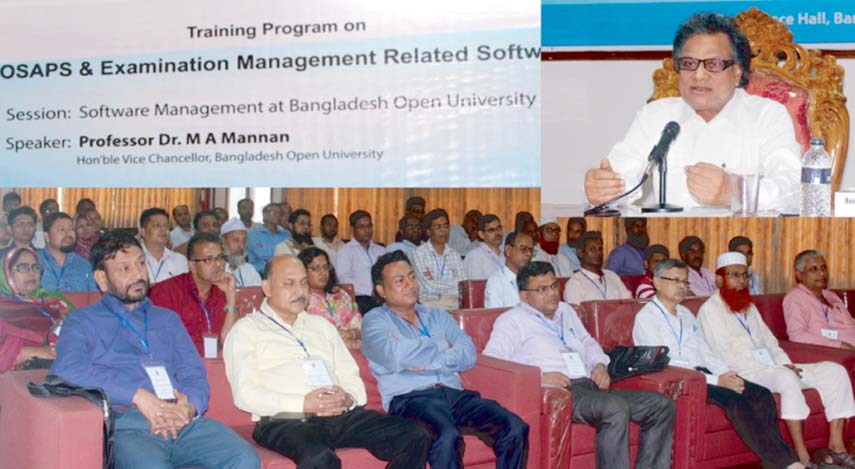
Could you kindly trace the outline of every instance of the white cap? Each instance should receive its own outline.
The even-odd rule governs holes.
[[[230,219],[221,226],[221,230],[220,232],[221,236],[234,231],[247,231],[247,228],[239,218],[235,217]]]
[[[745,257],[742,253],[738,252],[725,252],[718,257],[717,261],[717,265],[716,270],[730,265],[740,265],[747,266],[747,261]]]
[[[539,227],[542,227],[547,224],[553,223],[558,224],[558,221],[556,217],[541,217],[539,221]]]

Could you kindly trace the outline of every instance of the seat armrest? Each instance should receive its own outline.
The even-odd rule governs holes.
[[[541,451],[541,469],[553,469],[569,467],[572,450],[571,444],[572,428],[572,395],[568,390],[556,387],[542,387],[542,401],[540,439]]]
[[[702,386],[704,397],[706,393],[706,381],[700,372],[672,366],[668,366],[662,371],[635,376],[613,384],[614,388],[657,392],[665,394],[675,400],[682,396],[687,396],[698,393]]]
[[[782,340],[778,343],[794,363],[813,363],[821,361],[831,361],[840,364],[846,368],[850,373],[855,371],[855,351],[849,351],[841,349],[810,344],[797,343],[789,341]]]

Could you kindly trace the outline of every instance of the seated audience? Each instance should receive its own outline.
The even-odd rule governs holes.
[[[8,250],[14,247],[28,247],[35,249],[33,242],[36,230],[36,216],[35,212],[31,207],[25,206],[21,206],[7,213],[7,221],[12,237],[12,243],[0,253],[0,257]]]
[[[659,244],[654,244],[646,248],[644,254],[645,276],[639,283],[635,292],[635,298],[640,299],[652,299],[655,295],[655,290],[653,282],[653,271],[658,262],[670,258],[670,253],[666,246]]]
[[[57,346],[57,358],[49,372],[82,387],[97,387],[105,391],[112,406],[114,419],[113,451],[116,468],[158,467],[259,468],[260,461],[256,450],[243,439],[219,422],[203,416],[207,408],[209,392],[205,369],[178,317],[171,311],[155,306],[147,299],[148,275],[145,256],[138,241],[130,234],[117,230],[106,233],[92,249],[91,258],[96,280],[103,293],[101,301],[74,312],[66,318]]]
[[[539,238],[535,251],[533,254],[533,260],[549,262],[559,277],[568,277],[573,274],[573,270],[568,260],[563,256],[558,253],[559,248],[561,231],[560,226],[555,218],[542,218],[541,225],[536,231]],[[528,223],[527,226],[532,226]]]
[[[64,212],[55,212],[47,216],[44,221],[44,237],[46,248],[38,251],[39,261],[43,268],[41,283],[47,290],[68,291],[97,291],[97,286],[94,279],[90,263],[78,255],[74,251],[76,237],[72,218]]]
[[[39,276],[42,270],[36,254],[31,248],[11,248],[0,260],[0,268],[2,272],[0,279],[0,373],[16,369],[47,368],[56,356],[54,346],[63,320],[73,307],[60,293],[46,290],[39,282]]]
[[[690,290],[694,296],[710,296],[715,292],[716,288],[715,273],[704,267],[705,245],[701,239],[695,236],[687,236],[680,241],[678,246],[681,258],[689,267],[689,272]]]
[[[45,248],[45,243],[43,227],[44,221],[50,214],[59,212],[59,206],[57,200],[50,198],[43,200],[39,205],[38,210],[41,223],[36,223],[36,232],[33,240],[33,244],[37,249],[41,249]]]
[[[604,254],[602,234],[598,231],[588,231],[582,237],[580,247],[577,251],[580,259],[582,268],[570,277],[565,286],[563,299],[566,303],[579,304],[584,301],[619,299],[630,299],[632,295],[618,275],[611,271],[602,268]]]
[[[346,290],[338,286],[338,281],[334,270],[325,251],[313,246],[302,250],[298,257],[306,269],[309,288],[308,305],[305,310],[310,314],[323,317],[335,326],[348,348],[353,349],[359,349],[361,344],[361,331],[362,317],[355,301]]]
[[[609,389],[611,383],[607,368],[610,360],[596,341],[586,330],[572,306],[560,301],[558,281],[550,264],[536,261],[523,266],[517,278],[522,303],[497,318],[483,354],[494,357],[540,368],[542,385],[566,388],[572,395],[572,421],[596,427],[595,460],[597,468],[631,468],[628,442],[630,421],[639,423],[641,434],[635,468],[670,468],[675,412],[675,403],[663,394],[633,390]]]
[[[815,250],[807,250],[798,254],[794,261],[796,285],[783,299],[783,308],[789,341],[806,343],[850,350],[855,350],[855,320],[840,297],[828,289],[828,270],[826,261],[822,254]]]
[[[517,277],[520,269],[531,261],[533,248],[533,241],[528,234],[521,232],[512,232],[507,236],[505,246],[505,265],[488,279],[485,290],[484,306],[488,308],[508,307],[517,305],[520,301]]]
[[[22,205],[22,198],[17,192],[11,191],[3,194],[2,203],[2,211],[7,213],[12,211],[18,208]]]
[[[384,407],[389,414],[419,421],[429,429],[433,439],[429,459],[432,468],[461,468],[464,449],[463,434],[473,434],[492,447],[497,459],[496,468],[523,468],[526,464],[529,428],[525,422],[493,400],[483,399],[479,393],[464,389],[458,373],[475,367],[477,356],[472,339],[461,330],[451,316],[441,309],[418,304],[420,287],[408,258],[401,252],[392,252],[380,257],[372,268],[372,279],[378,294],[385,303],[365,316],[363,327],[363,352],[369,363],[370,370],[377,380]],[[433,218],[429,212],[424,219],[447,223],[447,218]]]
[[[627,217],[623,219],[627,237],[626,242],[614,248],[609,254],[606,268],[614,272],[620,276],[637,275],[643,275],[645,272],[645,268],[643,255],[649,244],[649,239],[647,231],[647,218],[640,218]]]
[[[139,222],[139,235],[142,240],[142,249],[145,257],[145,261],[149,274],[149,281],[152,285],[189,271],[188,270],[187,258],[183,255],[166,248],[169,240],[168,216],[164,209],[158,208],[152,208],[142,211]]]
[[[447,311],[456,310],[459,306],[459,293],[458,282],[465,279],[463,263],[460,255],[448,244],[449,234],[449,219],[447,213],[444,209],[434,209],[426,214],[423,224],[429,236],[429,240],[414,251],[414,261],[413,266],[419,283],[420,301],[423,305],[439,308]]]
[[[401,241],[397,241],[387,246],[387,252],[391,252],[399,250],[404,252],[413,263],[413,254],[416,248],[421,244],[425,232],[423,224],[421,219],[412,214],[405,214],[399,221],[399,234],[401,234]]]
[[[218,235],[222,224],[220,220],[220,216],[215,209],[211,210],[201,211],[196,213],[193,218],[193,225],[195,233],[209,233]]]
[[[344,242],[338,236],[338,221],[335,215],[329,213],[322,216],[320,223],[320,235],[312,238],[314,245],[324,250],[327,254],[330,260],[334,259],[336,254],[339,249],[344,246]]]
[[[749,278],[749,290],[752,295],[757,295],[763,293],[762,281],[760,275],[752,268],[753,254],[753,243],[749,238],[742,236],[735,236],[728,242],[728,251],[735,252],[741,252],[746,258],[748,266]]]
[[[171,246],[176,247],[186,243],[195,233],[193,225],[192,227],[189,206],[181,204],[174,207],[172,211],[173,219],[175,227],[173,229],[170,233]]]
[[[216,227],[215,229],[212,227],[209,232],[218,232],[220,226],[226,222],[229,218],[228,212],[225,208],[221,207],[214,207],[211,211],[214,215],[216,219]]]
[[[568,259],[573,273],[581,269],[581,264],[576,251],[578,247],[578,241],[587,229],[587,223],[585,219],[581,217],[572,217],[568,219],[566,227],[567,231],[566,236],[566,242],[559,247],[559,253]]]
[[[0,212],[0,251],[2,251],[9,247],[12,243],[12,236],[9,227],[8,218],[8,214],[5,212]]]
[[[262,220],[263,224],[262,228],[248,231],[247,243],[248,257],[249,261],[258,272],[262,272],[266,262],[273,256],[275,247],[282,242],[290,238],[291,234],[285,229],[279,226],[280,220],[280,206],[275,203],[269,203],[262,209]]]
[[[74,224],[76,236],[76,240],[74,252],[88,261],[91,248],[98,240],[101,234],[102,223],[102,219],[99,213],[94,209],[90,209],[81,213],[77,213],[74,218]]]
[[[299,252],[308,247],[313,245],[311,233],[312,226],[311,219],[311,214],[306,210],[301,208],[291,212],[289,219],[289,224],[291,235],[289,239],[277,245],[274,250],[274,256],[286,254],[296,256]]]
[[[411,196],[405,202],[405,216],[410,215],[415,216],[419,221],[420,226],[425,216],[426,208],[426,202],[424,198],[419,196]],[[405,238],[402,231],[400,230],[396,233],[395,242],[402,242]],[[427,234],[423,232],[418,244],[422,242],[427,241]]]
[[[536,222],[526,230],[526,222],[535,222],[533,215],[527,211],[520,211],[515,214],[514,221],[514,232],[525,232],[531,236],[536,247],[539,249],[539,238],[540,234]],[[502,245],[504,248],[505,241],[504,239]],[[506,233],[505,237],[507,237]]]
[[[90,210],[97,210],[96,204],[92,199],[88,198],[82,198],[78,200],[75,209],[75,214],[80,214],[86,212]]]
[[[688,268],[684,262],[676,259],[665,259],[657,264],[652,272],[655,289],[653,300],[645,305],[635,317],[632,336],[634,345],[665,346],[669,348],[670,365],[701,371],[707,380],[707,403],[721,407],[741,439],[762,461],[764,467],[789,468],[803,468],[798,456],[782,437],[779,428],[777,407],[771,392],[766,388],[741,378],[733,371],[711,350],[705,341],[694,316],[689,310],[680,304],[688,295]]]
[[[240,221],[243,223],[247,231],[255,229],[262,228],[261,224],[253,222],[254,208],[254,201],[250,198],[244,198],[238,201],[237,206]]]
[[[222,240],[223,252],[227,259],[226,266],[226,272],[234,276],[237,288],[246,287],[260,286],[261,282],[261,278],[259,274],[252,265],[247,260],[247,252],[246,248],[248,235],[248,232],[244,224],[237,218],[232,218],[221,226],[220,235]]]
[[[356,210],[348,217],[352,230],[352,239],[341,248],[334,259],[334,266],[340,283],[348,283],[353,285],[360,312],[364,314],[381,303],[372,296],[373,290],[373,285],[371,281],[371,267],[381,255],[386,254],[386,249],[372,241],[373,233],[373,225],[371,216],[366,210]]]
[[[476,247],[470,251],[464,260],[464,271],[466,279],[487,279],[504,266],[504,256],[501,250],[503,235],[501,220],[495,214],[486,214],[479,220],[478,229],[479,241],[476,242]]]
[[[719,288],[700,308],[697,318],[705,338],[712,351],[722,358],[729,369],[737,372],[742,377],[781,395],[781,417],[785,422],[801,462],[807,464],[810,458],[803,438],[803,422],[811,412],[801,390],[805,388],[816,388],[821,397],[829,425],[829,450],[821,453],[820,463],[855,467],[855,459],[847,453],[843,440],[843,431],[846,420],[855,415],[855,403],[849,374],[841,365],[831,362],[794,364],[779,345],[777,340],[763,321],[748,290],[747,260],[741,253],[727,252],[718,257],[715,283]]]
[[[375,457],[388,462],[387,468],[406,469],[425,467],[430,440],[429,431],[415,422],[365,409],[366,393],[357,364],[334,326],[322,318],[305,312],[309,290],[306,270],[298,259],[288,255],[270,258],[263,272],[262,289],[265,295],[261,307],[238,321],[226,340],[223,356],[236,407],[252,414],[255,427],[251,437],[260,445],[292,459],[299,468],[340,468],[342,463],[334,452],[339,448],[367,448]]]
[[[226,272],[225,265],[226,259],[218,236],[210,233],[196,233],[188,243],[188,261],[189,271],[158,283],[152,287],[149,296],[152,303],[175,312],[181,319],[200,355],[205,355],[205,350],[208,346],[215,351],[225,338],[237,319],[237,296],[234,276]]]
[[[483,215],[480,211],[472,209],[465,213],[462,225],[454,225],[449,227],[449,238],[447,242],[451,248],[455,250],[461,256],[465,256],[476,247],[478,222]]]
[[[282,201],[276,204],[279,208],[279,214],[278,225],[284,229],[288,234],[289,238],[290,236],[289,225],[290,215],[292,211],[291,205],[286,201]]]

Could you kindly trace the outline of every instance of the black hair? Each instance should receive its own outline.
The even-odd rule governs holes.
[[[59,205],[56,199],[51,198],[47,198],[42,201],[39,205],[38,209],[40,214],[43,214],[49,205],[54,204]]]
[[[383,269],[389,264],[397,262],[405,262],[409,265],[411,265],[410,260],[404,252],[400,250],[396,250],[385,254],[379,257],[372,267],[371,272],[372,282],[374,286],[383,284]]]
[[[683,238],[678,245],[680,253],[685,253],[691,245],[696,243],[700,244],[705,249],[705,244],[699,237],[692,235]]]
[[[43,230],[45,233],[49,233],[50,229],[57,220],[63,219],[67,219],[73,221],[71,216],[63,212],[56,212],[46,216],[43,221]]]
[[[124,251],[131,247],[138,247],[142,252],[142,248],[136,237],[131,233],[125,230],[118,229],[114,229],[103,232],[96,243],[92,246],[89,257],[90,262],[94,270],[106,271],[106,261],[114,258],[119,251]]]
[[[448,214],[445,210],[441,208],[437,208],[432,210],[426,214],[423,221],[423,225],[426,230],[430,228],[433,221],[441,217],[445,217],[447,221],[450,221]]]
[[[197,244],[210,243],[216,244],[221,246],[221,239],[217,234],[204,232],[197,232],[192,236],[188,242],[187,251],[187,255],[188,259],[193,260],[195,257],[195,248]]]
[[[500,221],[499,217],[494,214],[486,214],[481,217],[478,224],[478,231],[485,231],[486,225],[495,221]]]
[[[22,201],[21,195],[16,192],[8,192],[3,195],[2,202],[3,205],[7,204],[7,203],[12,201],[16,201],[20,204]]]
[[[663,245],[659,244],[654,244],[647,247],[644,252],[644,260],[646,261],[650,259],[654,254],[658,253],[663,255],[667,258],[670,257],[670,253],[667,247]]]
[[[150,218],[155,216],[160,215],[164,216],[168,222],[169,218],[168,212],[161,208],[150,208],[143,211],[140,216],[139,223],[139,228],[145,228]]]
[[[736,251],[736,247],[743,245],[747,245],[753,249],[753,242],[749,238],[739,235],[741,236],[736,236],[731,239],[728,243],[728,251]]]
[[[330,213],[323,215],[320,220],[321,225],[322,225],[329,219],[333,219],[337,221],[338,221],[335,215]]]
[[[295,223],[300,216],[306,216],[310,218],[311,216],[310,212],[307,210],[302,208],[298,208],[298,209],[292,211],[289,215],[289,220],[288,218],[289,223]]]
[[[371,216],[369,212],[360,209],[355,211],[350,214],[349,218],[349,222],[352,227],[355,227],[357,222],[361,219],[367,217],[371,220]]]
[[[555,274],[554,268],[549,262],[539,261],[532,261],[522,267],[517,275],[517,284],[520,291],[526,290],[528,287],[529,281],[531,277],[536,277],[549,274],[550,273]]]
[[[21,215],[26,215],[32,218],[33,222],[36,223],[37,219],[36,213],[31,207],[27,206],[22,206],[10,211],[7,216],[7,221],[8,225],[12,225],[15,218]]]
[[[727,36],[731,47],[735,63],[741,67],[742,71],[739,87],[746,87],[749,81],[751,53],[749,41],[736,25],[734,18],[717,13],[699,13],[690,17],[680,25],[675,35],[672,52],[672,59],[675,65],[681,56],[683,47],[690,37],[700,34],[709,34],[722,33]]]
[[[316,258],[322,256],[326,259],[327,263],[330,267],[328,280],[323,289],[325,293],[333,293],[334,288],[339,283],[333,266],[326,251],[315,246],[311,246],[301,251],[297,256],[297,257],[303,264],[307,271],[308,271],[310,263]]]
[[[94,208],[96,208],[96,205],[94,201],[90,198],[81,198],[77,203],[75,209],[75,213],[79,213],[83,210],[86,205],[90,205]]]
[[[206,210],[198,212],[194,215],[193,224],[194,230],[198,230],[199,228],[198,226],[202,218],[208,216],[212,217],[219,221],[219,218],[216,213],[212,210]]]

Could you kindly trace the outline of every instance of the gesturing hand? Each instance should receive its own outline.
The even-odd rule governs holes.
[[[600,163],[600,167],[588,170],[585,175],[584,185],[587,198],[594,205],[600,204],[617,196],[624,190],[625,183],[621,175],[613,170],[608,159],[604,157]]]
[[[610,385],[610,377],[607,369],[603,363],[599,363],[591,370],[591,378],[598,387],[602,390],[607,390]]]
[[[727,173],[721,168],[711,164],[702,162],[685,167],[687,178],[687,186],[690,192],[696,199],[702,203],[710,205],[728,205],[730,202],[730,194]]]

